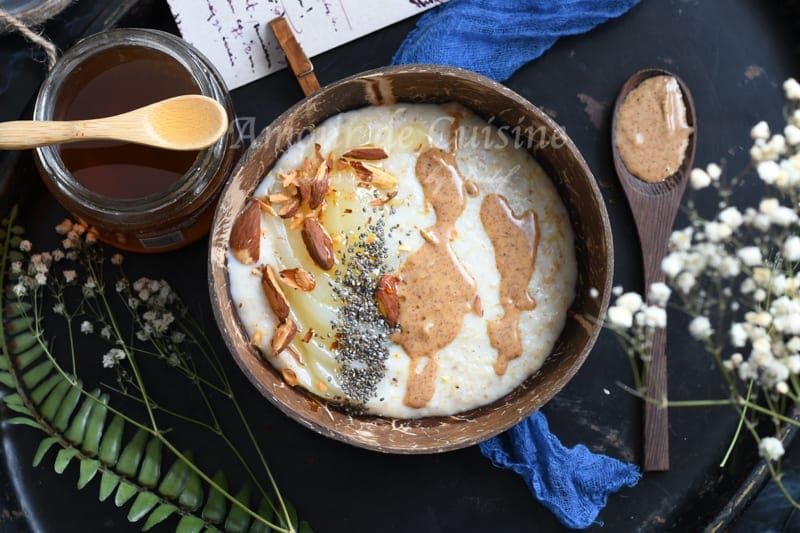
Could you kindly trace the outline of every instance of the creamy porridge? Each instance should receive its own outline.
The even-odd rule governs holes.
[[[572,232],[568,215],[550,178],[518,142],[458,105],[401,104],[363,108],[333,116],[289,148],[264,178],[233,228],[228,263],[231,295],[247,335],[290,385],[300,386],[325,399],[345,403],[367,413],[400,418],[453,414],[487,404],[509,393],[543,364],[561,331],[573,297],[577,273]]]

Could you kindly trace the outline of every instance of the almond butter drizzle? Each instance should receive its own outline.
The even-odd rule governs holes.
[[[500,289],[500,300],[504,313],[502,317],[487,324],[491,344],[498,352],[494,367],[495,373],[499,376],[505,374],[509,361],[522,355],[522,346],[519,330],[519,319],[522,310],[535,310],[536,302],[527,291],[535,267],[539,237],[537,214],[529,210],[516,218],[504,197],[496,194],[490,194],[485,197],[482,203],[480,213],[481,221],[491,241],[495,251],[495,262],[501,278]]]
[[[436,213],[436,223],[426,231],[436,239],[426,240],[420,249],[408,258],[398,272],[399,282],[397,287],[400,303],[398,322],[402,329],[391,336],[392,340],[402,346],[411,359],[406,394],[403,403],[412,408],[422,408],[434,396],[438,363],[435,354],[453,341],[461,329],[464,315],[471,312],[477,284],[464,267],[451,246],[454,227],[465,206],[464,179],[457,167],[454,155],[456,143],[452,135],[450,153],[437,148],[431,148],[422,153],[417,160],[415,171],[426,199]],[[417,369],[422,359],[428,359],[423,369]]]

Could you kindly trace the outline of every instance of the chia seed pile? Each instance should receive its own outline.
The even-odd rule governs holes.
[[[377,221],[368,225],[364,230],[360,225],[352,242],[348,239],[347,247],[341,258],[343,269],[337,271],[331,286],[335,296],[342,304],[335,319],[330,323],[337,339],[336,360],[341,365],[340,378],[342,389],[356,408],[362,406],[375,395],[377,383],[385,376],[388,355],[388,336],[393,331],[375,305],[374,294],[379,276],[384,273],[387,254],[385,239],[385,221],[380,216]]]

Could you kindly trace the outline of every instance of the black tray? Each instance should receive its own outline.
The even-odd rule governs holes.
[[[506,84],[547,111],[563,126],[584,154],[604,193],[613,225],[617,266],[615,282],[639,290],[642,276],[636,232],[624,196],[614,174],[610,151],[610,109],[621,85],[635,70],[657,66],[677,73],[694,92],[699,131],[696,164],[724,160],[735,171],[746,165],[750,126],[762,119],[781,126],[782,81],[796,73],[798,37],[794,2],[770,3],[743,1],[645,1],[619,19],[607,23],[587,34],[561,39],[550,51],[515,74]],[[261,397],[231,363],[228,368],[248,412],[252,415],[281,488],[318,532],[507,531],[557,531],[563,529],[552,515],[535,501],[519,477],[493,468],[475,447],[440,455],[411,457],[384,455],[350,447],[312,433],[282,415]],[[693,531],[734,518],[761,482],[759,474],[734,498],[759,462],[752,442],[743,438],[726,469],[718,467],[737,421],[731,408],[701,409],[672,409],[670,423],[672,469],[667,473],[647,474],[637,486],[614,495],[600,517],[607,531]],[[616,385],[631,380],[628,363],[613,335],[605,331],[587,362],[570,384],[544,408],[553,430],[566,445],[580,444],[627,461],[640,461],[641,405]],[[3,448],[12,493],[24,518],[0,518],[0,530],[50,532],[136,530],[112,504],[97,502],[97,480],[81,493],[74,488],[78,470],[73,464],[63,476],[52,473],[52,461],[34,470],[30,465],[39,436],[33,429],[2,426]],[[57,242],[51,228],[66,215],[36,182],[29,155],[13,156],[0,157],[2,205],[21,201],[24,222],[35,242],[46,247]],[[222,355],[227,354],[214,329],[206,285],[206,244],[201,242],[182,250],[155,257],[129,256],[129,272],[168,279],[184,297],[198,307]],[[676,318],[670,325],[669,370],[670,394],[673,399],[716,399],[725,393],[708,359],[686,337],[686,320]],[[314,58],[316,74],[322,84],[386,63],[413,25],[411,19]],[[252,119],[256,133],[303,95],[286,70],[232,92],[239,117]],[[102,9],[127,11],[134,2],[110,2],[104,7],[82,0],[49,26],[65,47],[80,34],[117,22]],[[16,118],[34,91],[41,68],[30,62],[8,81],[15,90],[0,92],[0,120]],[[163,1],[144,1],[134,7],[120,24],[174,29]],[[22,48],[21,41],[5,37],[0,44]],[[14,54],[0,55],[7,73]],[[91,11],[93,24],[74,22]]]

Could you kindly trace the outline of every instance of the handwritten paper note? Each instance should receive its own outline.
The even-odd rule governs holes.
[[[167,0],[183,38],[200,50],[219,70],[230,89],[234,89],[287,66],[286,59],[268,27],[268,21],[282,15],[287,18],[297,38],[307,55],[311,57],[440,4],[447,0],[383,0],[379,2],[372,0]]]

